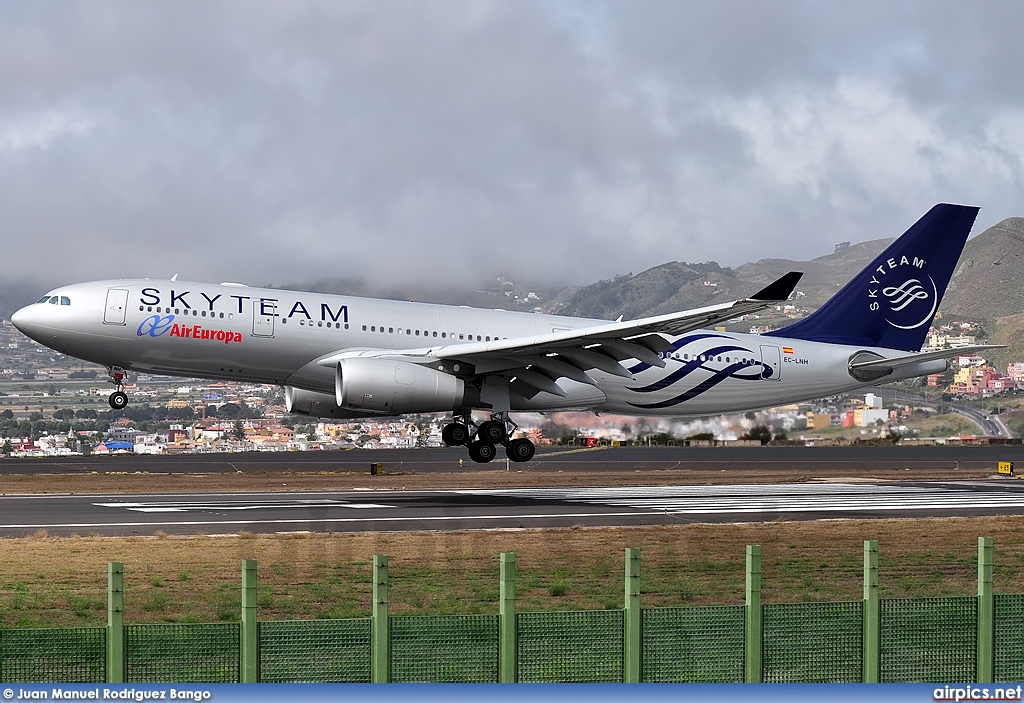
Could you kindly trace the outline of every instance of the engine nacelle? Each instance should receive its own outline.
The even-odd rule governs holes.
[[[346,419],[356,419],[365,417],[371,413],[363,412],[356,412],[341,408],[337,404],[334,394],[316,392],[286,386],[285,391],[286,410],[290,413],[321,418]]]
[[[336,388],[335,401],[341,409],[372,414],[398,415],[408,413],[446,412],[457,409],[462,405],[465,389],[463,380],[444,372],[412,363],[379,359],[354,358],[341,360],[336,367]]]

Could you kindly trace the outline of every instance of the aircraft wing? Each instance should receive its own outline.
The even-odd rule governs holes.
[[[343,359],[355,356],[401,359],[409,361],[458,360],[473,365],[477,374],[508,372],[535,391],[543,390],[563,395],[555,381],[562,376],[584,383],[595,384],[587,372],[593,368],[629,379],[633,375],[620,362],[632,358],[659,367],[666,366],[660,354],[674,349],[662,334],[676,336],[770,307],[788,299],[803,274],[791,271],[748,298],[718,305],[627,321],[617,321],[588,327],[533,336],[478,342],[451,344],[418,349],[361,351],[346,350],[321,358],[317,363],[322,366],[332,366]]]

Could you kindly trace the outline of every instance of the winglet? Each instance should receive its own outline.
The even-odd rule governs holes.
[[[795,289],[803,274],[802,272],[789,272],[759,291],[749,298],[750,300],[761,301],[786,301]]]

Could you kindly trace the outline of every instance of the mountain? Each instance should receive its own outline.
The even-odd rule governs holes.
[[[715,261],[702,264],[672,262],[660,265],[638,274],[624,275],[579,288],[559,306],[552,306],[551,312],[615,320],[620,314],[628,319],[711,305],[745,297],[790,271],[803,271],[804,275],[798,287],[801,307],[815,308],[821,305],[844,283],[867,264],[893,240],[881,239],[845,247],[834,253],[805,262],[782,259],[764,259],[732,269],[720,267]]]
[[[1004,220],[967,242],[959,263],[950,284],[942,308],[945,314],[983,320],[993,320],[1004,316],[1024,313],[1024,287],[1020,283],[1024,278],[1024,218],[1016,217]]]

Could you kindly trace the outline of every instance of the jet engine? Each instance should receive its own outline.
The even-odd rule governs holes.
[[[287,386],[285,390],[286,409],[290,413],[320,418],[346,419],[356,419],[365,417],[368,413],[364,412],[356,412],[341,408],[337,405],[334,394],[311,391]]]
[[[464,383],[461,379],[441,371],[408,362],[363,358],[339,360],[335,376],[335,399],[338,406],[343,409],[378,414],[397,415],[418,412],[442,412],[454,410],[462,405],[464,393]]]
[[[335,372],[335,394],[307,390],[289,386],[285,387],[286,409],[291,413],[324,418],[353,419],[376,415],[397,415],[416,412],[447,412],[461,407],[464,395],[464,382],[452,375],[413,363],[376,359],[345,359],[338,363]]]
[[[355,359],[340,360],[335,371],[335,395],[286,386],[286,405],[288,412],[325,418],[351,419],[377,415],[395,415],[420,412],[446,412],[461,408],[464,395],[464,382],[452,375],[413,363],[376,359]]]

